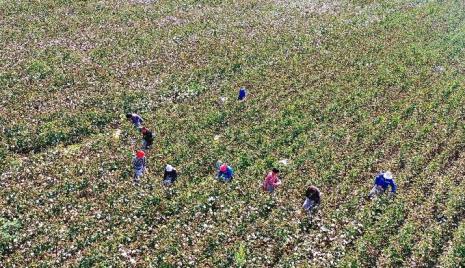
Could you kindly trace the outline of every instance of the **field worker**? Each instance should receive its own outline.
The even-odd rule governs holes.
[[[378,174],[375,178],[374,185],[372,189],[369,194],[369,198],[371,198],[379,195],[384,193],[389,186],[391,187],[391,191],[389,194],[390,197],[394,196],[396,192],[397,188],[397,187],[394,181],[392,173],[389,171],[386,172]]]
[[[152,146],[154,138],[152,132],[145,127],[143,127],[141,128],[141,132],[143,135],[143,144],[142,149],[145,150],[150,149],[151,145]]]
[[[241,87],[239,91],[238,100],[242,101],[243,100],[246,98],[247,92],[245,88],[243,87]]]
[[[218,170],[218,172],[216,176],[216,179],[224,182],[230,182],[232,179],[234,175],[234,172],[231,166],[227,165],[226,163],[222,163],[219,167]]]
[[[278,176],[279,174],[279,170],[275,168],[273,168],[265,177],[263,184],[263,189],[266,191],[270,192],[270,193],[274,191],[276,187],[278,187],[281,183],[281,182]]]
[[[131,121],[136,128],[140,128],[142,126],[143,120],[140,115],[133,113],[127,113],[126,116],[127,119]]]
[[[306,191],[305,194],[305,200],[303,204],[303,209],[306,210],[311,216],[311,214],[316,207],[319,206],[320,202],[320,192],[318,188],[314,186],[309,186]]]
[[[176,181],[177,177],[177,173],[176,169],[172,166],[168,164],[167,164],[165,168],[165,170],[163,180],[163,184],[166,186],[170,186]]]
[[[133,179],[134,183],[139,184],[140,180],[140,178],[143,174],[146,168],[146,159],[144,151],[140,150],[138,151],[137,151],[136,155],[133,159],[134,174],[134,178]]]

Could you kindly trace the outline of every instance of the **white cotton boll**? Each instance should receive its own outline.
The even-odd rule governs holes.
[[[281,159],[283,160],[279,160],[279,164],[280,163],[284,165],[288,165],[289,163],[289,159]]]
[[[442,66],[438,65],[439,66],[436,66],[433,68],[434,72],[439,73],[446,71],[444,70],[446,69]]]
[[[113,137],[115,139],[119,139],[121,134],[121,129],[118,129],[114,132]]]

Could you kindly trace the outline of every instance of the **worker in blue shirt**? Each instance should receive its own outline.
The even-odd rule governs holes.
[[[247,92],[245,88],[243,87],[241,87],[239,91],[238,100],[242,101],[243,100],[246,98]]]
[[[133,113],[127,113],[126,116],[127,119],[131,121],[134,126],[139,129],[140,128],[142,127],[143,121],[142,117],[140,115]]]
[[[225,182],[230,182],[232,179],[234,175],[234,171],[233,171],[232,167],[224,163],[223,163],[219,166],[218,171],[216,177],[217,180]]]
[[[389,187],[391,187],[391,191],[389,193],[389,197],[391,197],[395,195],[397,188],[397,186],[394,181],[392,173],[389,171],[378,174],[375,178],[373,187],[369,194],[369,198],[372,198],[379,195],[383,194],[388,188]]]

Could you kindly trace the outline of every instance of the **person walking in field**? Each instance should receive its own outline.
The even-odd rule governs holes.
[[[177,177],[177,173],[176,169],[172,166],[168,164],[167,164],[165,168],[165,170],[163,180],[163,184],[166,186],[170,186],[176,181]]]
[[[135,184],[139,184],[140,182],[140,178],[143,174],[145,171],[147,162],[146,164],[146,161],[145,152],[141,150],[140,150],[138,151],[137,152],[135,157],[134,157],[132,162],[134,170],[134,175],[133,180]]]
[[[320,205],[320,191],[317,187],[313,186],[309,186],[306,191],[305,194],[305,200],[303,204],[303,208],[310,216],[314,210]]]
[[[370,198],[372,198],[378,196],[382,194],[390,187],[391,187],[391,191],[389,193],[389,197],[393,197],[395,195],[397,188],[397,184],[396,186],[392,173],[389,171],[385,171],[387,172],[380,173],[376,176],[374,181],[374,185],[368,196]]]
[[[263,184],[263,189],[268,192],[271,193],[281,184],[281,180],[279,178],[279,170],[275,168],[273,168],[265,177]]]
[[[142,127],[141,130],[141,132],[143,136],[143,144],[142,148],[143,150],[147,150],[150,149],[153,143],[154,137],[153,139],[153,134],[150,130],[145,127]]]
[[[217,174],[215,178],[220,181],[226,182],[230,182],[233,178],[234,174],[233,168],[225,163],[223,163],[220,161],[218,161],[216,165],[218,169]]]
[[[247,95],[247,92],[245,88],[243,87],[241,87],[239,91],[238,98],[239,101],[241,101],[245,99]]]
[[[131,121],[133,125],[137,128],[141,128],[142,127],[142,123],[144,122],[141,116],[137,114],[133,113],[127,113],[126,116],[127,119]]]

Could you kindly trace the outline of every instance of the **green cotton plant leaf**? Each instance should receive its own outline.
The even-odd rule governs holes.
[[[463,78],[464,6],[461,1],[358,1],[336,0],[302,1],[170,1],[137,0],[119,1],[64,1],[2,2],[0,9],[2,16],[0,66],[0,214],[1,262],[4,267],[233,267],[463,267],[463,185],[461,172],[464,168]],[[153,147],[145,151],[148,165],[138,185],[133,184],[134,168],[131,160],[142,145],[142,135],[126,118],[126,113],[138,113],[155,136]],[[371,201],[367,197],[377,173],[388,170],[393,173],[398,187],[396,196],[382,195]],[[316,185],[322,192],[320,206],[310,214],[302,209],[308,185]],[[262,190],[264,176],[274,167],[280,169],[282,183],[272,194]],[[217,159],[233,167],[236,174],[230,183],[215,181]],[[172,186],[162,184],[166,164],[176,167],[178,178]],[[247,99],[238,102],[238,89],[247,88]]]
[[[2,255],[7,253],[10,252],[15,242],[16,243],[17,242],[19,235],[18,233],[22,226],[19,220],[8,220],[5,218],[0,218],[0,252]]]
[[[244,267],[244,266],[246,262],[246,249],[244,245],[245,244],[240,244],[237,250],[234,255],[235,263],[238,267]]]
[[[36,80],[45,79],[48,75],[52,73],[52,68],[47,64],[49,63],[42,61],[38,60],[34,60],[36,61],[31,62],[28,67],[27,70],[28,74],[34,79]]]

